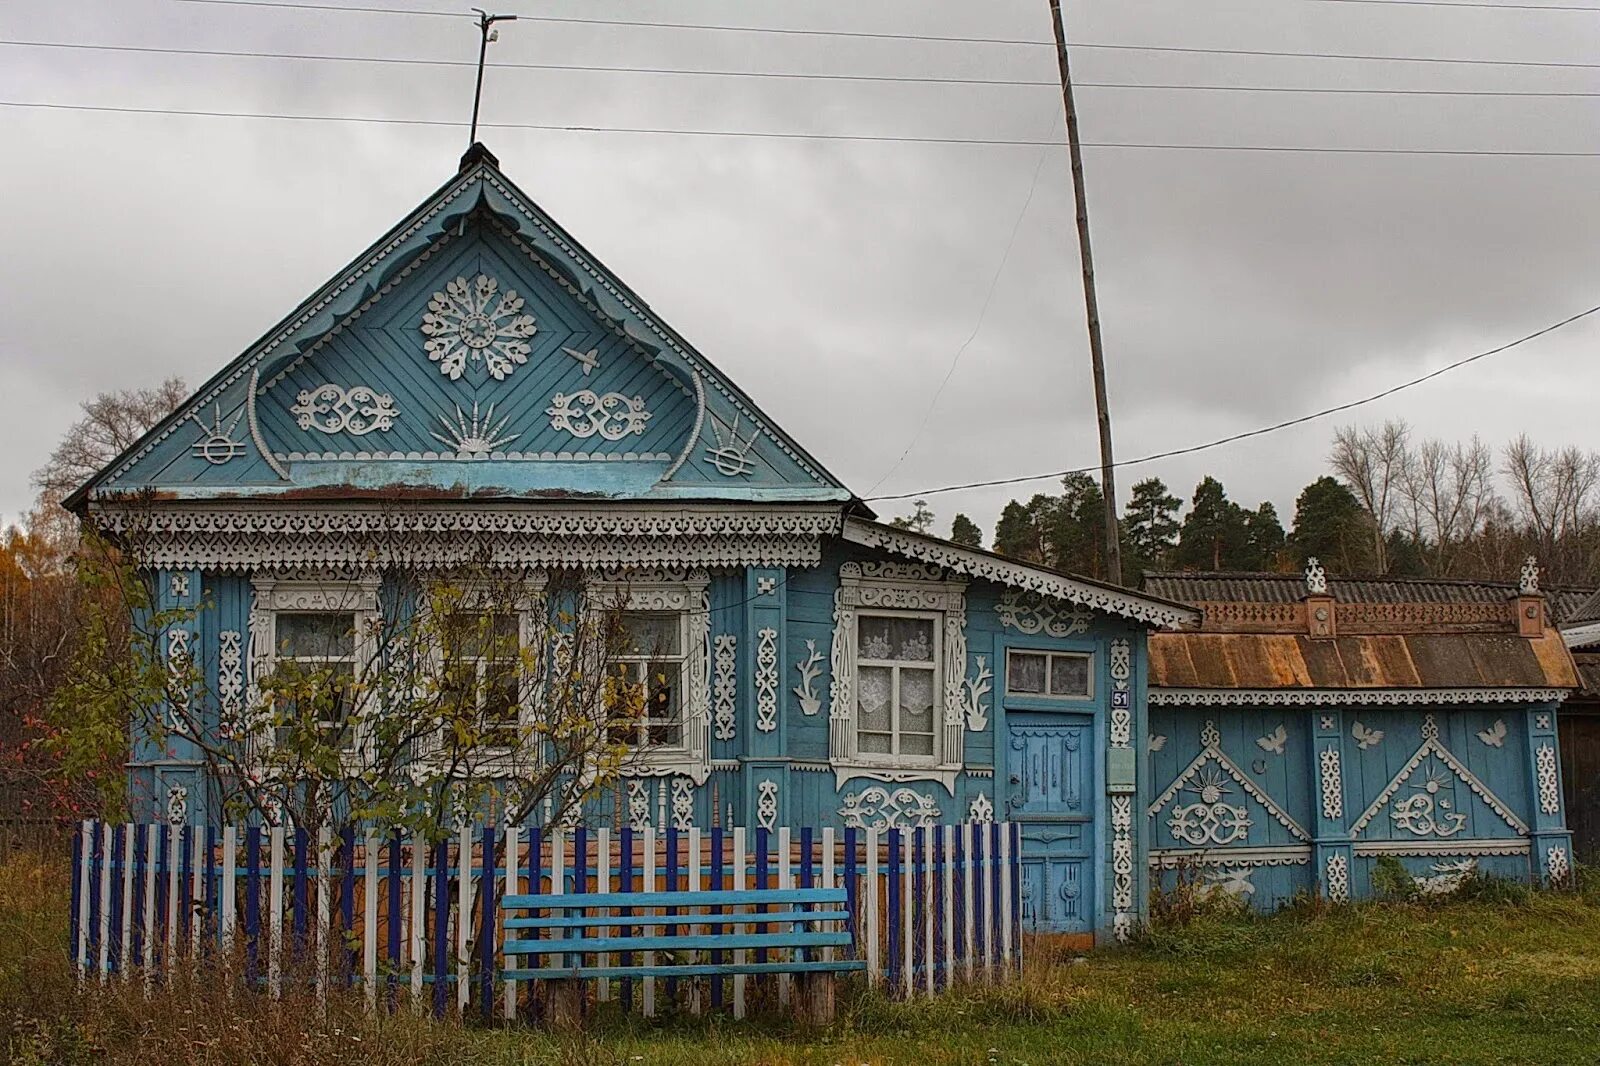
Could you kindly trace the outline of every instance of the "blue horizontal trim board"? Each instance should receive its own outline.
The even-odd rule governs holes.
[[[633,937],[617,936],[538,940],[507,940],[503,946],[504,953],[522,955],[585,954],[608,952],[637,951],[775,949],[830,947],[849,947],[852,935],[846,931],[833,932],[782,932],[742,934]]]
[[[693,906],[705,907],[722,906],[791,904],[835,904],[847,902],[847,890],[833,888],[770,889],[693,892],[688,891],[590,894],[578,893],[559,895],[507,895],[502,901],[502,909],[568,910],[610,907]]]
[[[740,974],[807,973],[848,972],[865,970],[865,960],[836,960],[765,963],[586,967],[507,970],[502,973],[503,979],[516,981],[640,977],[687,977],[700,976],[715,977]]]
[[[502,924],[506,929],[548,929],[630,927],[660,927],[702,925],[713,919],[720,923],[746,925],[766,925],[788,922],[850,921],[849,911],[810,911],[786,909],[759,913],[722,911],[710,914],[696,913],[665,915],[600,916],[582,915],[535,918],[506,918]]]

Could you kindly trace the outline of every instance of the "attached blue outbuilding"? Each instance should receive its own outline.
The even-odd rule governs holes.
[[[1431,579],[1328,578],[1313,561],[1305,575],[1177,573],[1146,575],[1145,587],[1204,610],[1204,624],[1150,639],[1150,724],[1145,743],[1153,793],[1144,811],[1151,867],[1169,890],[1182,878],[1200,893],[1222,892],[1267,910],[1303,893],[1340,900],[1372,894],[1375,872],[1384,858],[1401,864],[1423,894],[1450,892],[1471,875],[1563,882],[1573,869],[1572,839],[1564,818],[1558,716],[1561,703],[1580,683],[1531,559],[1516,583]]]

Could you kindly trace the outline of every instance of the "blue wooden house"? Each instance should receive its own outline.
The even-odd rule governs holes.
[[[1145,739],[1151,790],[1144,812],[1150,866],[1169,888],[1182,876],[1199,892],[1225,892],[1267,910],[1305,891],[1340,900],[1372,893],[1374,872],[1385,857],[1401,862],[1422,893],[1445,893],[1474,873],[1521,880],[1564,880],[1573,867],[1572,840],[1564,818],[1557,708],[1580,683],[1530,559],[1517,583],[1424,579],[1347,579],[1326,577],[1313,561],[1305,574],[1146,574],[1145,588],[1203,609],[1204,624],[1150,638],[1149,732]]]
[[[555,568],[628,575],[629,606],[667,620],[682,662],[684,694],[665,740],[642,753],[625,783],[626,818],[635,825],[902,827],[1011,817],[1026,822],[1024,909],[1036,927],[1088,935],[1126,931],[1146,909],[1144,818],[1150,784],[1143,773],[1148,631],[1200,620],[1196,609],[878,524],[867,507],[504,175],[489,151],[474,145],[451,180],[240,355],[68,502],[112,534],[136,537],[163,606],[215,604],[166,638],[204,664],[218,702],[239,701],[296,629],[327,619],[353,633],[401,588],[395,566],[435,573],[482,560],[529,578]],[[136,738],[128,774],[148,816],[214,822],[197,758],[181,736],[158,747]],[[400,548],[374,566],[374,543]]]

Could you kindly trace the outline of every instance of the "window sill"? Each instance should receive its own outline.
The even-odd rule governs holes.
[[[901,783],[927,781],[936,781],[953,797],[955,793],[955,782],[963,767],[958,764],[941,764],[909,765],[856,761],[851,763],[833,759],[831,764],[836,776],[836,789],[841,788],[852,779],[863,778],[886,783]]]

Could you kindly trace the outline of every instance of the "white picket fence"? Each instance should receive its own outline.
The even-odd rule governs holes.
[[[499,900],[507,895],[826,887],[847,889],[854,956],[866,960],[868,979],[899,996],[931,995],[955,981],[1001,981],[1020,969],[1020,833],[1014,824],[969,824],[886,830],[695,828],[683,830],[467,828],[452,840],[431,842],[394,833],[308,833],[282,827],[212,827],[85,823],[75,833],[71,930],[73,958],[83,979],[156,981],[175,967],[211,957],[238,968],[240,978],[278,997],[289,982],[307,982],[319,995],[334,987],[362,987],[369,1008],[399,1005],[512,1017],[541,1003],[540,983],[503,980]],[[729,1008],[741,1018],[756,993],[771,988],[780,1006],[788,1001],[789,982],[734,975],[725,978],[595,981],[593,995],[654,1016],[662,992],[691,1010]],[[739,912],[703,909],[706,927],[735,929]]]

